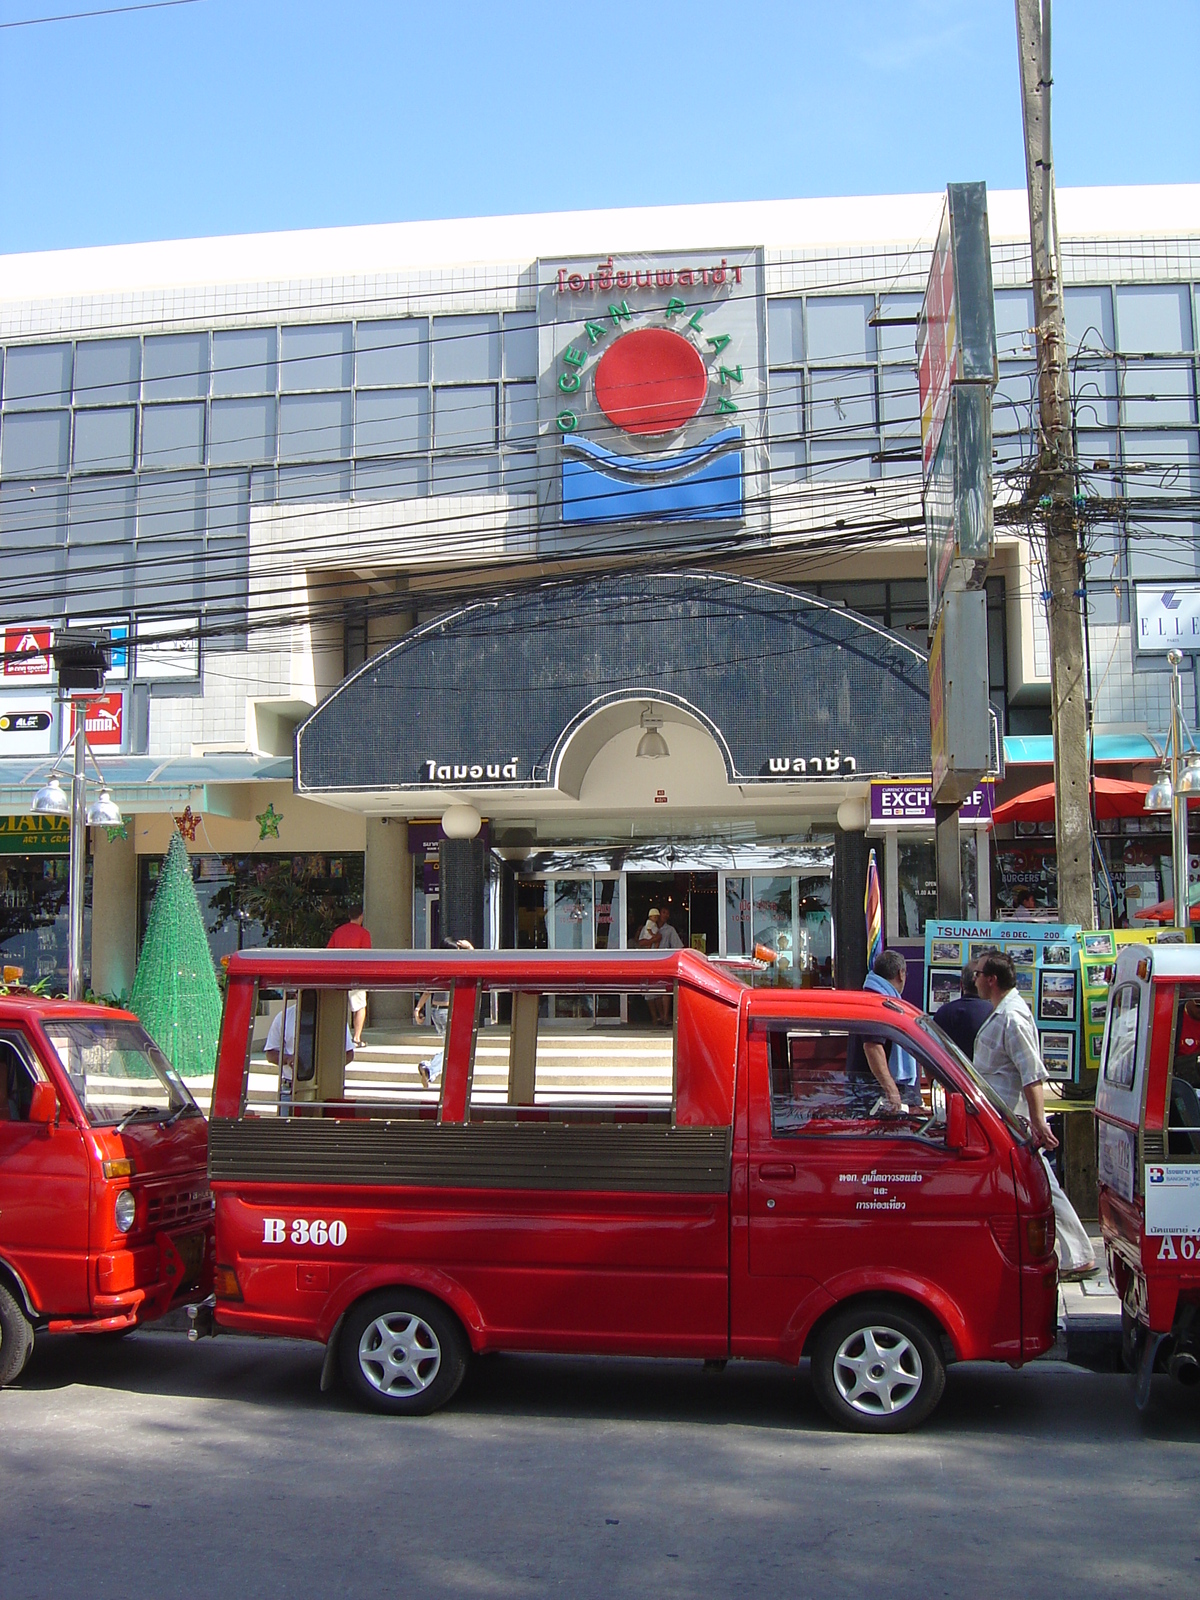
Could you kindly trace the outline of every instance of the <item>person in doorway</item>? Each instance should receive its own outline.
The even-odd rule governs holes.
[[[1027,886],[1019,890],[1014,901],[1014,910],[1018,915],[1022,916],[1035,914],[1039,909],[1034,891]]]
[[[1007,955],[995,952],[982,958],[975,981],[980,996],[994,1008],[977,1033],[973,1057],[975,1070],[1014,1115],[1028,1123],[1049,1177],[1056,1223],[1056,1243],[1061,1277],[1075,1279],[1087,1276],[1096,1266],[1091,1242],[1046,1158],[1046,1152],[1057,1148],[1059,1142],[1048,1125],[1044,1107],[1044,1085],[1049,1079],[1041,1057],[1036,1026],[1030,1009],[1016,989],[1014,965]]]
[[[946,1003],[933,1015],[933,1022],[945,1032],[970,1061],[973,1057],[975,1040],[980,1028],[992,1013],[992,1005],[979,996],[976,984],[978,961],[972,961],[962,968],[962,992],[960,998]]]
[[[441,1046],[431,1057],[418,1063],[416,1072],[425,1088],[437,1088],[440,1084],[444,1064],[445,1040],[449,1009],[449,991],[431,991],[427,990],[418,997],[414,1007],[414,1023],[422,1025],[426,1017],[442,1041]],[[475,945],[469,940],[444,937],[441,945],[447,949],[473,950]]]
[[[671,923],[671,908],[666,906],[659,917],[657,947],[660,951],[682,949],[683,945],[682,939]],[[669,1025],[671,1018],[671,1000],[667,994],[656,994],[649,997],[652,1019],[661,1026]]]
[[[370,933],[363,925],[364,908],[361,902],[355,902],[351,905],[348,920],[335,929],[328,942],[327,949],[372,949],[372,938]],[[361,1046],[363,1029],[366,1022],[367,990],[355,988],[348,991],[348,1004],[351,1015],[353,1044],[356,1048]]]
[[[639,948],[644,949],[656,949],[659,943],[660,927],[660,913],[657,908],[651,907],[647,914],[647,920],[638,933],[636,941]]]
[[[922,1110],[919,1070],[915,1057],[897,1043],[855,1036],[849,1070],[851,1110],[860,1116],[869,1117],[880,1114],[903,1116],[910,1110]],[[876,959],[863,984],[864,989],[892,999],[902,995],[907,969],[904,959],[898,952],[884,949]]]

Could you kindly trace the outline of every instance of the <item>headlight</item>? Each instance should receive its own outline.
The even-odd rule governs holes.
[[[124,1189],[117,1194],[114,1207],[116,1226],[123,1233],[127,1233],[133,1227],[136,1211],[136,1201],[132,1190]]]

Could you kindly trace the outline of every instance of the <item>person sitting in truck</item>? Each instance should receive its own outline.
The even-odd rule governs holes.
[[[912,1110],[922,1110],[919,1070],[915,1057],[894,1042],[856,1035],[852,1043],[849,1070],[850,1109],[856,1116],[869,1117],[880,1113],[901,1116]],[[907,970],[905,960],[897,951],[883,950],[864,981],[863,988],[891,999],[902,994]]]

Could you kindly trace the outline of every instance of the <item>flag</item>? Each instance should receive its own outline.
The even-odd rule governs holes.
[[[869,854],[864,901],[868,970],[872,969],[875,960],[883,948],[880,883],[874,848]]]

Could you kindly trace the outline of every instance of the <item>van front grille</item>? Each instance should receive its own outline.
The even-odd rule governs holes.
[[[148,1199],[147,1216],[149,1226],[156,1229],[169,1229],[206,1220],[212,1214],[214,1205],[212,1193],[208,1186],[204,1185],[171,1192],[154,1194]]]

